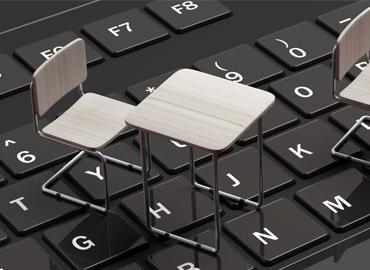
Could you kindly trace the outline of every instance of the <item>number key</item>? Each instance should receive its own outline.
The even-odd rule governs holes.
[[[112,56],[116,56],[121,55],[169,37],[168,31],[166,31],[153,20],[137,9],[132,9],[127,11],[126,11],[83,26],[82,31],[96,42]]]
[[[257,45],[277,59],[290,69],[295,70],[299,69],[316,62],[324,59],[330,57],[335,41],[333,37],[319,27],[310,22],[303,22],[261,38],[257,40]]]

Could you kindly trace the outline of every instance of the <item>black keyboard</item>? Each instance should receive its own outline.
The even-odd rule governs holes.
[[[370,2],[312,1],[106,1],[66,2],[0,2],[0,184],[0,270],[102,269],[107,270],[237,270],[261,269],[316,270],[369,269],[370,223],[370,188],[369,169],[350,162],[341,161],[331,156],[330,149],[353,123],[368,112],[340,104],[333,98],[331,90],[331,52],[337,37],[356,15],[369,6]],[[42,138],[33,131],[29,85],[33,71],[75,37],[82,37],[87,43],[88,78],[84,90],[102,94],[132,104],[139,104],[178,68],[192,68],[230,80],[270,91],[277,96],[277,102],[264,118],[263,131],[265,137],[264,166],[266,204],[258,211],[222,198],[222,228],[221,251],[215,256],[150,234],[144,227],[145,221],[141,173],[109,164],[109,190],[112,200],[112,210],[105,215],[58,200],[42,193],[40,185],[75,154],[76,150]],[[154,136],[152,142],[153,169],[149,177],[153,207],[151,211],[156,227],[188,237],[206,244],[213,244],[213,203],[210,194],[193,188],[189,179],[188,153],[186,145]],[[220,189],[250,199],[256,199],[258,192],[257,172],[256,129],[251,129],[220,158]],[[89,157],[81,160],[59,180],[53,189],[97,203],[104,203],[103,183],[98,161]],[[140,163],[137,132],[131,128],[104,150],[108,154],[136,164]],[[342,150],[348,154],[370,158],[370,123],[364,123]],[[194,150],[198,181],[209,186],[212,172],[209,153]],[[352,81],[367,64],[361,58],[341,83],[344,87]],[[56,112],[68,103],[56,104]]]

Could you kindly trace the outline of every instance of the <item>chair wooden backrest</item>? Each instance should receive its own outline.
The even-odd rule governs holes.
[[[368,8],[360,14],[346,27],[338,38],[334,52],[334,63],[335,73],[334,75],[337,80],[341,80],[344,76],[349,70],[359,59],[370,51],[370,8]]]
[[[68,44],[49,59],[44,62],[33,74],[31,92],[32,96],[34,113],[40,117],[46,113],[52,106],[68,93],[84,82],[87,76],[85,44],[81,38],[78,38]]]

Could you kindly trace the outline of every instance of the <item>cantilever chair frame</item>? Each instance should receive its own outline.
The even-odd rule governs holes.
[[[107,212],[110,208],[110,199],[108,185],[107,162],[109,162],[131,169],[141,172],[141,167],[137,165],[105,155],[99,150],[86,148],[71,142],[62,141],[50,136],[41,130],[39,123],[40,118],[38,112],[36,99],[35,95],[36,91],[33,80],[30,85],[31,99],[32,103],[34,130],[42,137],[80,150],[77,155],[76,155],[67,163],[53,175],[42,185],[42,192],[73,203],[94,209],[101,212]],[[96,157],[100,160],[102,167],[102,176],[105,182],[105,206],[103,207],[69,195],[61,193],[48,187],[57,181],[58,177],[78,162],[83,156],[89,154]],[[85,93],[81,82],[78,87],[80,94],[80,99]],[[57,52],[53,57],[62,51],[63,49]]]
[[[370,161],[369,161],[342,153],[340,150],[345,144],[348,140],[366,120],[370,120],[370,115],[366,115],[359,118],[356,122],[344,135],[334,146],[331,150],[332,155],[338,158],[349,160],[359,163],[363,165],[370,166]],[[332,78],[333,82],[332,87],[333,95],[338,101],[342,101],[346,103],[350,103],[348,100],[344,99],[339,95],[338,91],[337,86],[340,81],[341,77],[338,72],[337,60],[338,56],[338,43],[333,47],[332,56]],[[346,30],[352,26],[352,23],[356,23],[359,18],[363,15],[368,15],[370,11],[370,7],[362,13],[354,20],[352,22],[342,33],[345,33]],[[368,65],[370,62],[370,48],[366,48],[366,61]],[[338,40],[341,38],[339,36]],[[358,59],[354,60],[357,61]],[[340,72],[343,73],[343,71]]]

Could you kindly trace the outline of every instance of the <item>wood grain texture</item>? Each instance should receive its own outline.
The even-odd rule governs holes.
[[[109,143],[127,127],[125,121],[126,115],[135,107],[131,105],[93,93],[86,93],[64,113],[59,117],[44,128],[42,132],[47,136],[66,143],[76,145],[85,149],[98,150],[104,147]]]
[[[137,128],[173,139],[183,143],[211,151],[222,151],[228,148],[250,127],[273,105],[275,97],[270,93],[261,90],[197,71],[188,69],[183,69],[176,72],[135,108],[126,118],[127,123]]]
[[[341,80],[352,66],[363,56],[370,50],[370,8],[367,8],[350,23],[343,31],[339,37],[336,44],[336,48],[334,52],[335,53],[336,71],[335,75],[337,80]]]
[[[82,39],[79,38],[68,44],[40,66],[35,72],[32,79],[32,91],[35,113],[39,116],[41,116],[47,112],[55,103],[69,92],[77,87],[86,79],[87,75],[86,61],[85,44]]]
[[[370,65],[362,71],[356,79],[343,90],[339,94],[340,99],[349,104],[368,110],[370,110]]]

